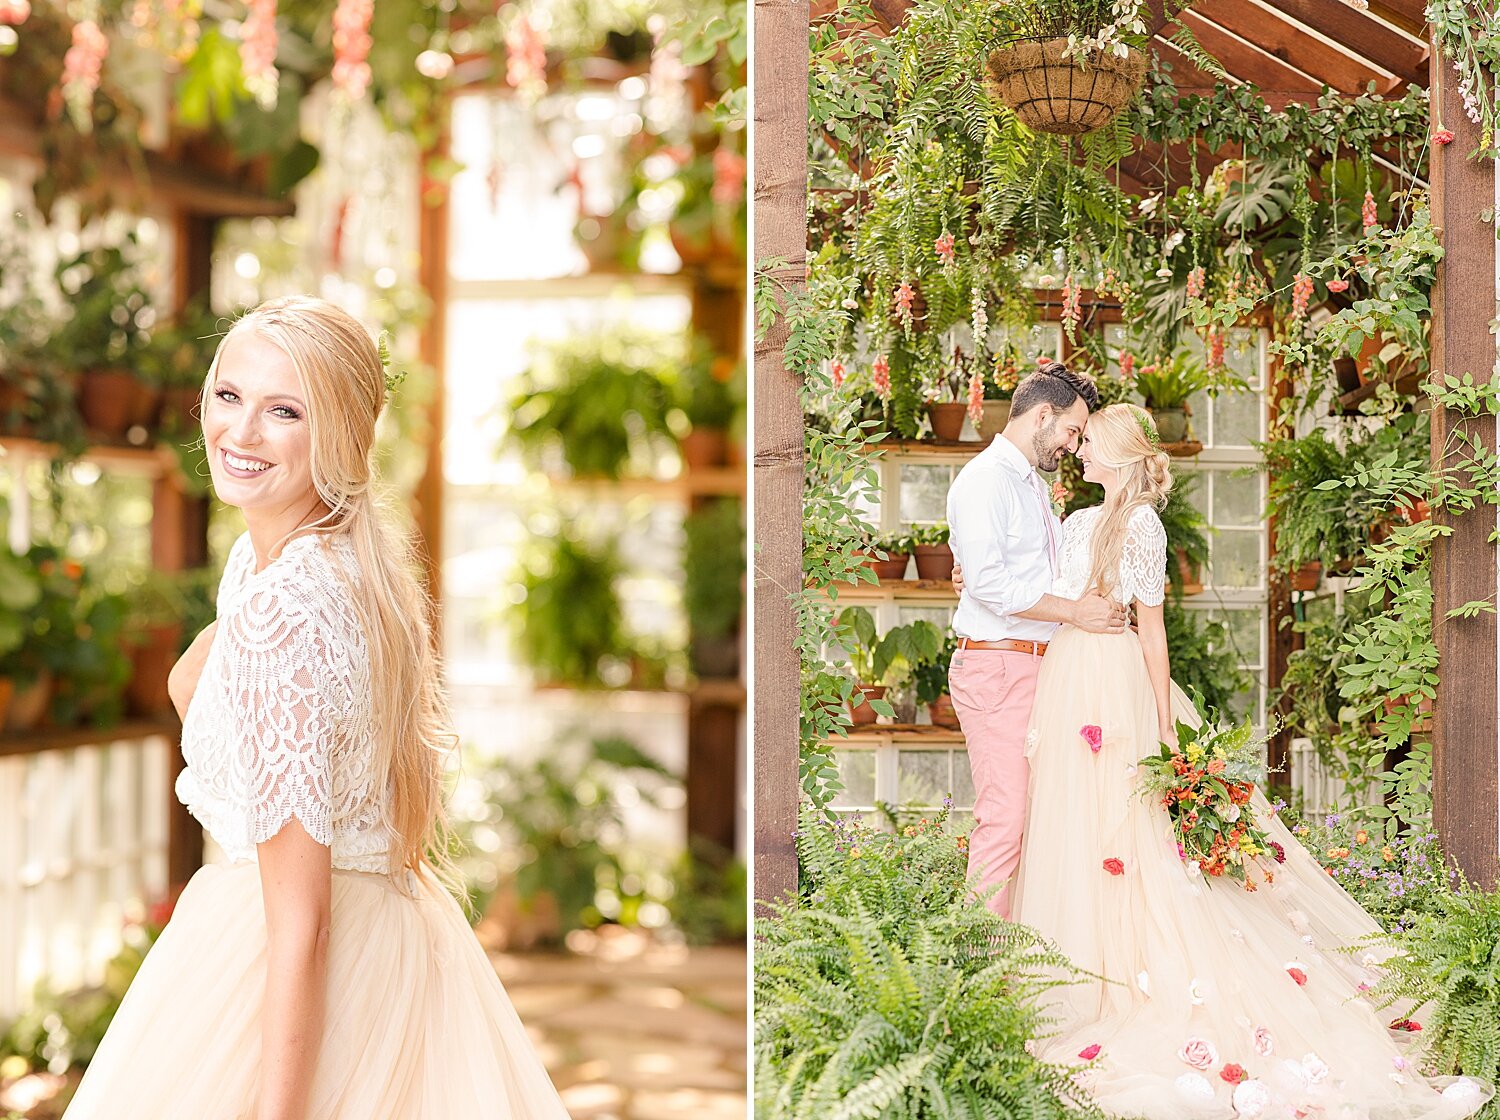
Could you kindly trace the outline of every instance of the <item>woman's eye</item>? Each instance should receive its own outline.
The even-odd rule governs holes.
[[[215,391],[215,395],[220,399],[231,403],[239,398],[229,390],[220,389]]]
[[[299,419],[301,415],[289,406],[277,406],[272,410],[285,419]]]

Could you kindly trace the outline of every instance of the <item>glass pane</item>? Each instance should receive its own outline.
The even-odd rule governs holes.
[[[1209,478],[1211,497],[1210,523],[1216,527],[1260,527],[1262,523],[1263,505],[1261,494],[1261,478],[1259,474],[1241,474],[1237,472],[1217,471]]]
[[[1002,326],[992,330],[990,337],[993,346],[1008,341],[1014,344],[1028,363],[1043,355],[1053,359],[1060,359],[1062,350],[1062,335],[1061,324],[1054,322],[1040,322],[1024,328],[1013,329]]]
[[[1223,623],[1228,631],[1230,642],[1242,667],[1253,670],[1258,669],[1263,663],[1264,617],[1260,609],[1253,608],[1236,610],[1214,609],[1205,613]]]
[[[1262,578],[1261,553],[1261,534],[1243,531],[1225,530],[1210,537],[1210,569],[1212,586],[1222,589],[1254,589],[1260,587]]]
[[[1259,352],[1260,330],[1242,329],[1230,330],[1225,351],[1225,364],[1229,370],[1247,382],[1251,388],[1258,388],[1260,384],[1260,356]]]
[[[975,793],[971,770],[966,752],[953,752],[952,761],[953,789],[952,793],[955,810],[972,808],[975,798]]]
[[[845,750],[836,752],[835,759],[840,775],[845,787],[835,800],[835,806],[841,808],[873,807],[875,799],[876,752],[869,750]]]
[[[953,617],[953,608],[946,606],[927,607],[901,606],[898,612],[899,624],[903,625],[921,619],[929,621],[938,626],[940,630],[946,631]]]
[[[901,807],[939,807],[951,791],[950,764],[951,752],[919,750],[913,751],[903,750],[898,752],[898,779],[896,804]]]
[[[1213,447],[1248,447],[1263,436],[1265,406],[1259,391],[1222,393],[1211,402],[1213,417],[1211,427]]]
[[[947,495],[952,477],[952,468],[948,466],[933,466],[901,464],[899,481],[900,493],[899,507],[901,523],[906,524],[945,521]]]

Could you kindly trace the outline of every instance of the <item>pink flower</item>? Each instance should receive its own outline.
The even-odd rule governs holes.
[[[1292,308],[1292,318],[1297,321],[1305,316],[1308,304],[1314,288],[1314,282],[1310,276],[1304,273],[1297,273],[1292,286],[1293,299]]]
[[[977,424],[983,416],[983,367],[977,364],[971,374],[968,389],[967,412],[968,417]]]
[[[1434,143],[1440,146],[1444,146],[1450,143],[1454,140],[1454,135],[1450,130],[1444,129],[1437,129],[1432,134],[1432,139]]]
[[[64,56],[64,67],[61,82],[65,98],[71,105],[80,108],[86,116],[91,109],[93,96],[98,87],[103,62],[108,53],[108,39],[93,20],[81,20],[72,27],[72,43]]]
[[[1103,869],[1111,875],[1116,876],[1123,875],[1125,869],[1123,861],[1116,857],[1111,857],[1104,860],[1102,864]]]
[[[1194,299],[1200,297],[1204,293],[1205,271],[1201,265],[1192,269],[1187,277],[1186,292],[1188,299]]]
[[[525,86],[543,84],[546,76],[546,55],[544,39],[522,11],[513,18],[505,33],[505,45],[507,54],[506,71],[506,82],[513,88],[519,89]]]
[[[1272,1054],[1274,1045],[1272,1033],[1265,1027],[1256,1027],[1252,1034],[1252,1047],[1259,1056],[1268,1057]]]
[[[1419,1022],[1409,1019],[1402,1018],[1394,1021],[1389,1025],[1390,1029],[1403,1031],[1413,1033],[1420,1032],[1422,1028]]]
[[[877,392],[883,399],[889,397],[891,387],[888,361],[884,355],[880,355],[874,361],[872,367],[873,381]]]
[[[1366,190],[1362,206],[1362,222],[1364,233],[1368,236],[1369,232],[1378,225],[1378,212],[1372,191]]]
[[[1093,753],[1097,754],[1102,746],[1102,729],[1095,725],[1085,725],[1080,728],[1080,734]],[[1054,483],[1054,499],[1058,498],[1056,487],[1062,483]]]
[[[1100,1045],[1096,1043],[1088,1046],[1079,1052],[1079,1057],[1087,1061],[1091,1061],[1098,1056],[1102,1049]]]
[[[1245,1079],[1247,1075],[1243,1067],[1235,1063],[1227,1063],[1220,1071],[1220,1078],[1230,1084],[1237,1084]]]
[[[1304,986],[1307,982],[1308,978],[1304,970],[1294,965],[1291,965],[1286,968],[1288,974],[1298,986]]]
[[[1133,377],[1136,358],[1130,351],[1125,351],[1120,354],[1118,363],[1119,365],[1120,376],[1124,379],[1128,380]]]
[[[953,234],[945,231],[934,243],[934,250],[945,265],[953,263],[956,258],[955,240]]]
[[[1194,1037],[1187,1040],[1178,1055],[1179,1059],[1194,1069],[1208,1070],[1218,1063],[1218,1053],[1213,1044],[1207,1040]]]
[[[830,365],[830,372],[834,389],[840,387],[845,378],[847,371],[843,363],[837,359],[833,359]]]
[[[31,11],[29,0],[0,0],[0,25],[18,25],[25,22]]]
[[[904,317],[909,317],[912,313],[912,309],[915,298],[915,290],[909,281],[903,280],[898,287],[894,295],[894,301],[897,312]]]
[[[721,147],[715,150],[713,158],[714,180],[711,196],[714,203],[725,207],[735,205],[744,197],[745,189],[746,163],[744,157],[729,149]]]
[[[371,80],[371,70],[366,60],[373,41],[369,32],[373,9],[373,0],[339,0],[333,16],[333,41],[335,60],[332,76],[335,87],[353,100],[361,99]]]
[[[1349,286],[1348,281],[1341,279],[1334,279],[1326,281],[1326,285],[1329,291],[1339,293],[1346,291]]]
[[[275,104],[278,81],[275,65],[278,42],[276,24],[277,0],[249,0],[249,13],[242,25],[240,53],[242,71],[246,85],[262,105],[270,106]]]

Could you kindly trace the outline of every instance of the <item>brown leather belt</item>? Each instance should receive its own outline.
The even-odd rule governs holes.
[[[1018,652],[1030,654],[1040,657],[1045,654],[1048,643],[1044,642],[1009,639],[997,641],[979,641],[964,637],[959,639],[958,649],[994,650]]]

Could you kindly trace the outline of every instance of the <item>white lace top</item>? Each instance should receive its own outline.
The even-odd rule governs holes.
[[[390,836],[384,820],[385,799],[375,787],[370,673],[366,640],[335,565],[341,565],[358,581],[352,545],[345,537],[308,534],[290,541],[277,559],[257,574],[248,532],[235,542],[220,583],[217,601],[218,627],[183,722],[182,747],[186,765],[176,780],[176,795],[213,837],[231,861],[255,860],[256,845],[276,835],[294,815],[312,838],[331,848],[334,868],[386,872]]]
[[[1132,511],[1128,532],[1122,549],[1119,572],[1110,598],[1127,605],[1137,599],[1144,604],[1154,606],[1163,603],[1166,571],[1166,533],[1158,514],[1150,506],[1141,506]],[[1092,506],[1075,512],[1063,523],[1063,537],[1056,576],[1051,589],[1052,594],[1076,600],[1083,595],[1091,567],[1093,533],[1100,519],[1102,506]]]

